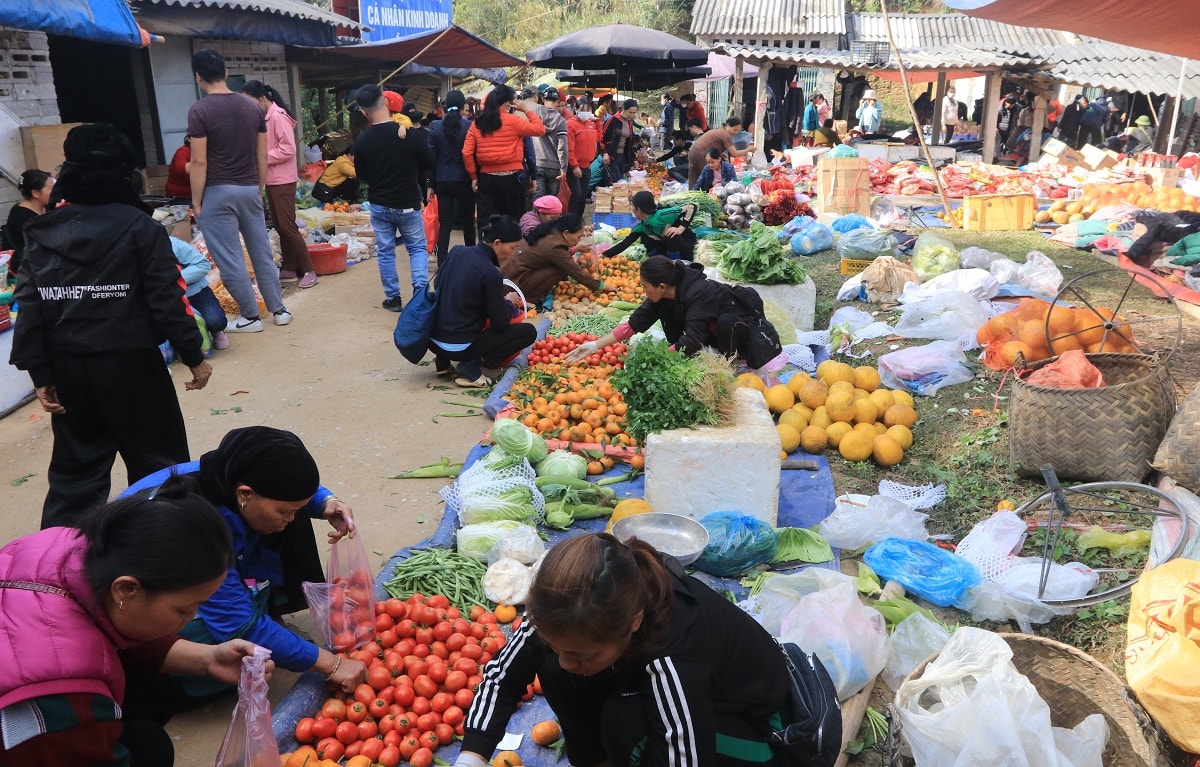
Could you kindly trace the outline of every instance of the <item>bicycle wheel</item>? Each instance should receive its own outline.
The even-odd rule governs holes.
[[[1139,566],[1093,568],[1101,577],[1097,590],[1078,599],[1064,600],[1041,600],[1045,604],[1057,607],[1080,608],[1126,596],[1143,571],[1176,557],[1186,544],[1189,531],[1187,516],[1170,495],[1154,487],[1133,482],[1093,482],[1062,488],[1069,509],[1062,518],[1053,507],[1052,492],[1047,492],[1019,507],[1015,513],[1024,519],[1031,530],[1044,530],[1048,538],[1066,528],[1078,533],[1096,526],[1112,532],[1151,531],[1151,542],[1149,552]],[[1066,550],[1061,555],[1078,553],[1078,549]],[[1129,561],[1114,564],[1135,564]]]

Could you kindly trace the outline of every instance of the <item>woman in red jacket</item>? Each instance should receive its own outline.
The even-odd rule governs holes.
[[[596,119],[593,113],[581,108],[567,123],[568,135],[569,165],[568,182],[571,192],[569,211],[582,216],[588,199],[588,180],[585,174],[589,174],[591,165],[598,153],[599,141],[599,133],[596,127]]]
[[[183,144],[175,152],[169,165],[167,179],[165,185],[165,191],[168,196],[180,200],[191,201],[192,194],[191,190],[189,168],[191,158],[190,137],[185,136]]]
[[[498,84],[486,97],[482,111],[476,118],[468,131],[462,150],[463,162],[472,180],[472,187],[475,192],[478,218],[480,222],[487,222],[493,214],[508,215],[517,220],[525,211],[525,194],[519,178],[524,155],[523,144],[524,136],[545,136],[545,127],[540,117],[522,101],[517,100],[512,87]],[[514,111],[522,111],[526,117],[518,117]]]

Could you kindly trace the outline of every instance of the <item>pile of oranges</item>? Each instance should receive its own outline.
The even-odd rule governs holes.
[[[1016,308],[992,318],[977,331],[977,340],[984,349],[982,360],[988,367],[999,370],[1013,367],[1021,357],[1027,362],[1041,360],[1071,350],[1080,350],[1086,353],[1133,353],[1138,352],[1131,325],[1111,309],[1103,307],[1069,307],[1031,298],[1022,300]]]
[[[360,206],[356,204],[351,204],[347,202],[340,202],[328,203],[324,204],[322,210],[329,212],[344,213],[360,211]]]
[[[1172,212],[1182,210],[1200,212],[1200,199],[1177,187],[1160,186],[1156,188],[1143,181],[1129,183],[1084,184],[1081,199],[1074,201],[1059,200],[1051,204],[1049,210],[1037,212],[1035,222],[1066,224],[1087,219],[1098,210],[1108,206],[1127,203],[1140,208]]]
[[[590,253],[584,253],[577,258],[578,263],[607,285],[616,288],[616,292],[601,292],[595,294],[585,286],[572,280],[561,281],[556,287],[554,298],[572,303],[585,303],[589,301],[606,307],[613,301],[641,302],[645,297],[640,282],[639,264],[622,256],[599,258]]]

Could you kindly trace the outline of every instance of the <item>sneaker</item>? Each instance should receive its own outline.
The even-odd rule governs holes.
[[[315,272],[308,272],[298,282],[298,287],[301,289],[305,289],[313,287],[319,284],[319,280]]]
[[[486,376],[481,375],[478,378],[473,380],[463,377],[456,378],[454,382],[458,386],[462,388],[488,388],[494,385],[494,381]]]
[[[279,279],[281,283],[288,282],[296,282],[299,278],[296,272],[291,270],[286,270],[281,268],[279,271]]]
[[[402,311],[403,301],[398,295],[394,297],[386,298],[381,305],[384,308],[390,311],[398,313]]]
[[[277,326],[285,326],[291,323],[293,318],[292,314],[285,308],[273,313],[274,321]]]
[[[213,345],[216,350],[224,350],[228,348],[230,344],[228,337],[224,331],[219,331],[213,334]]]
[[[253,333],[262,332],[263,326],[260,318],[248,318],[240,316],[228,325],[225,332],[230,333]]]

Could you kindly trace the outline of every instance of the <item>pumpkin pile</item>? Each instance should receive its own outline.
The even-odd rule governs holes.
[[[877,368],[867,366],[855,367],[841,361],[827,360],[817,366],[815,378],[803,372],[796,373],[784,384],[767,387],[758,375],[749,372],[738,377],[738,385],[755,388],[763,392],[768,408],[777,418],[777,426],[784,455],[800,449],[813,454],[823,453],[827,449],[836,449],[845,460],[856,462],[871,460],[884,467],[895,466],[903,460],[904,454],[913,444],[912,428],[918,420],[912,397],[907,391],[880,389],[880,377]]]
[[[1054,304],[1038,299],[1021,299],[1014,309],[989,319],[977,332],[977,340],[984,350],[981,360],[990,368],[1000,370],[1012,367],[1022,358],[1026,363],[1041,360],[1071,350],[1080,350],[1086,353],[1134,353],[1138,351],[1131,326],[1111,309],[1100,307],[1072,307]]]

